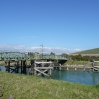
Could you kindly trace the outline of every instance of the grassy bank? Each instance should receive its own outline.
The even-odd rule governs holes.
[[[3,92],[2,90],[3,95],[3,99],[7,99],[10,96],[14,96],[15,98],[16,99],[99,99],[99,88],[94,86],[90,86],[79,84],[75,83],[77,84],[66,82],[60,81],[49,79],[40,78],[35,76],[28,76],[19,74],[15,74],[0,72],[0,86],[4,87]]]
[[[69,60],[63,65],[68,65],[66,64],[71,65],[85,65],[89,63],[89,61],[75,61]]]
[[[75,61],[69,60],[63,65],[77,65],[75,66],[80,65],[88,65],[92,66],[91,62],[89,61]],[[99,62],[98,62],[94,64],[95,66],[99,65]]]

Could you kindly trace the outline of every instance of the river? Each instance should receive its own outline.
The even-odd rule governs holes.
[[[52,79],[60,80],[72,82],[84,84],[89,85],[97,85],[99,82],[99,71],[98,73],[96,72],[90,72],[92,71],[89,72],[85,71],[85,72],[82,70],[76,70],[78,71],[71,70],[67,70],[69,71],[65,70],[60,71],[58,70],[54,70],[52,73]]]
[[[89,71],[91,72],[85,71],[84,73],[84,71],[80,69],[76,71],[72,70],[67,70],[69,71],[65,70],[61,70],[61,71],[57,69],[55,70],[53,70],[52,73],[51,79],[59,80],[63,81],[67,81],[71,82],[84,84],[89,85],[95,85],[99,84],[99,72],[95,72]],[[5,67],[4,66],[0,66],[1,70],[1,71],[5,71]]]

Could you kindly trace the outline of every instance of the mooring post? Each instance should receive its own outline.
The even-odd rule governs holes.
[[[61,70],[61,64],[59,64],[59,70]]]
[[[76,66],[75,68],[75,72],[77,70]]]
[[[67,70],[70,70],[68,68],[67,66]]]
[[[52,69],[49,69],[49,74],[51,77],[52,73]],[[53,67],[53,65],[50,60],[50,64],[49,67]]]
[[[94,73],[94,60],[92,63],[93,71]]]
[[[84,68],[84,73],[85,71],[85,66]]]
[[[53,69],[54,71],[54,64],[52,64]]]
[[[60,65],[59,70],[61,70],[61,66]]]

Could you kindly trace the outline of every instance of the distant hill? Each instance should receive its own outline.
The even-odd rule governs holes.
[[[91,49],[87,50],[74,53],[71,54],[99,54],[99,48],[94,48],[96,49]]]

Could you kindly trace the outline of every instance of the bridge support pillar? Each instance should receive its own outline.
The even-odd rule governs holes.
[[[10,61],[8,61],[8,72],[10,72]]]
[[[24,60],[23,63],[23,74],[26,74],[26,60]]]
[[[21,59],[21,75],[23,71],[22,69],[23,65],[23,61]]]
[[[19,61],[17,61],[16,64],[15,69],[15,73],[18,73],[19,71]]]
[[[34,60],[31,60],[31,66],[34,65]]]
[[[24,73],[22,74],[26,74],[26,60],[21,60],[21,74]]]
[[[10,72],[10,61],[5,61],[6,66],[5,67],[7,72]]]
[[[36,62],[35,64],[36,60],[34,63],[34,68],[37,68],[36,67]],[[36,70],[34,69],[34,75],[36,75]]]

